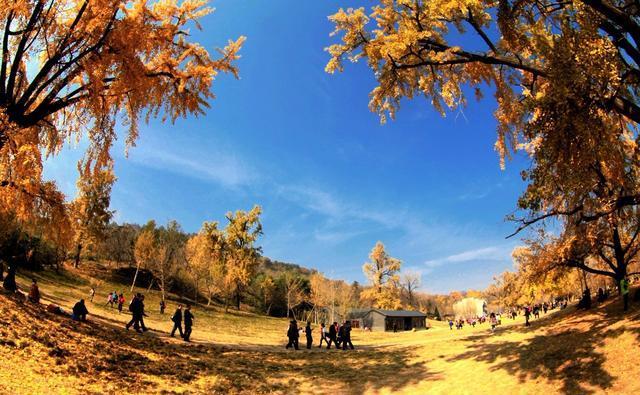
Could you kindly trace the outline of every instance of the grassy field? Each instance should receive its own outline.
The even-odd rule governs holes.
[[[356,351],[318,350],[284,350],[287,321],[257,315],[196,307],[193,343],[187,344],[166,334],[172,328],[168,316],[175,306],[171,301],[164,317],[157,312],[158,294],[149,292],[147,306],[151,316],[146,320],[152,331],[142,334],[124,330],[124,322],[131,316],[103,306],[107,290],[127,290],[124,286],[103,280],[93,304],[88,302],[91,322],[79,323],[46,312],[43,307],[17,301],[0,294],[0,394],[79,393],[330,393],[334,394],[391,393],[477,394],[488,393],[567,393],[574,394],[597,393],[627,394],[640,393],[640,310],[637,306],[625,315],[621,315],[618,300],[585,313],[570,309],[551,313],[524,329],[520,318],[515,321],[509,320],[494,333],[485,325],[450,331],[444,323],[432,322],[433,328],[426,331],[399,333],[366,333],[355,330],[353,336]],[[67,271],[64,276],[38,276],[45,303],[52,301],[68,310],[79,297],[86,297],[91,281],[83,272]],[[26,288],[29,279],[19,278],[19,284]]]

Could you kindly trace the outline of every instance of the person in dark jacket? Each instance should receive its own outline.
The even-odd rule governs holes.
[[[184,332],[183,337],[184,341],[189,342],[190,340],[190,336],[192,332],[192,328],[194,317],[192,313],[191,314],[190,306],[191,305],[187,304],[184,313]]]
[[[181,337],[185,337],[184,336],[182,328],[182,318],[183,320],[182,313],[182,305],[178,305],[178,306],[171,319],[174,323],[173,329],[171,330],[170,337],[174,337],[176,329],[177,330],[178,330]]]
[[[312,343],[313,343],[312,334],[311,322],[309,320],[305,328],[305,335],[307,343],[307,349],[311,349]]]
[[[336,347],[339,348],[340,348],[344,340],[344,334],[345,324],[344,322],[341,326],[337,327],[337,335]]]
[[[347,344],[353,351],[354,347],[352,343],[350,337],[351,333],[351,323],[350,321],[346,321],[344,325],[343,325],[341,329],[343,333],[342,336],[342,349],[345,350],[347,349]]]
[[[129,306],[129,310],[131,311],[132,315],[132,320],[125,325],[127,330],[133,325],[134,329],[139,332],[148,330],[145,325],[143,320],[144,314],[144,297],[141,293],[137,293],[132,300]]]
[[[164,300],[161,300],[159,305],[160,307],[160,314],[164,314],[166,306],[166,304]]]
[[[82,321],[86,321],[86,316],[89,314],[87,308],[86,308],[84,299],[80,299],[74,306],[72,310],[73,314],[72,313],[72,318],[73,320]]]
[[[298,342],[299,334],[296,320],[292,320],[290,323],[287,333],[288,340],[288,344],[286,345],[286,349],[292,347],[296,350],[299,350]]]
[[[328,342],[327,349],[331,348],[332,341],[337,348],[337,332],[336,328],[337,326],[337,322],[334,322],[329,328],[329,338]]]
[[[145,309],[144,304],[145,296],[141,294],[139,296],[139,304],[138,319],[138,323],[143,332],[148,330],[144,323],[144,317],[148,315],[145,314]]]
[[[133,324],[134,329],[138,331],[139,331],[138,322],[137,312],[139,311],[139,293],[138,293],[133,296],[133,297],[130,302],[129,306],[129,310],[132,314],[132,318],[125,326],[128,331]]]
[[[18,288],[15,279],[17,266],[13,263],[9,263],[7,270],[7,273],[4,279],[3,284],[4,289],[11,292],[16,292]]]

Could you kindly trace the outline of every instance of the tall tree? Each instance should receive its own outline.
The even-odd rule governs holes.
[[[235,64],[244,36],[218,50],[220,58],[213,58],[201,45],[190,41],[189,27],[200,27],[198,21],[212,11],[204,0],[168,1],[123,0],[1,0],[0,8],[0,199],[19,209],[18,214],[30,215],[34,204],[44,204],[52,209],[61,202],[54,183],[42,181],[42,155],[56,155],[67,141],[87,137],[90,143],[83,162],[87,175],[94,172],[89,169],[101,169],[111,163],[110,150],[116,137],[115,126],[118,118],[129,128],[125,143],[129,148],[137,140],[139,117],[157,116],[161,111],[164,117],[172,120],[192,114],[201,114],[214,96],[211,90],[214,79],[219,72],[238,73]]]
[[[226,216],[228,223],[225,229],[226,244],[228,251],[226,258],[227,270],[226,274],[228,283],[232,285],[237,309],[239,311],[243,292],[255,274],[256,269],[259,263],[258,259],[261,248],[255,245],[262,232],[262,226],[260,222],[261,207],[256,205],[251,210],[247,212],[239,210],[234,213],[230,212]]]
[[[424,94],[441,112],[466,105],[465,86],[471,86],[481,96],[485,84],[493,86],[497,103],[498,137],[496,147],[504,161],[515,150],[525,151],[532,159],[531,168],[522,173],[529,186],[517,204],[526,213],[520,218],[512,217],[521,224],[517,231],[548,220],[558,221],[568,234],[567,240],[593,241],[590,254],[565,261],[589,271],[583,258],[603,260],[608,269],[595,274],[608,275],[618,280],[628,274],[628,267],[636,252],[635,242],[638,231],[637,206],[640,202],[639,158],[637,125],[640,120],[640,47],[640,7],[635,2],[590,0],[582,2],[529,1],[465,2],[454,0],[430,1],[381,1],[369,16],[363,9],[340,11],[331,17],[343,39],[327,49],[332,57],[326,69],[330,72],[341,70],[344,59],[366,59],[376,76],[378,84],[371,94],[370,108],[383,116],[396,114],[401,98]],[[585,245],[573,250],[584,252]]]
[[[262,302],[265,309],[265,314],[269,316],[273,304],[276,292],[276,284],[273,278],[268,275],[263,275],[259,280],[259,286],[262,298]]]
[[[185,256],[187,264],[187,270],[192,278],[194,287],[194,302],[197,303],[197,297],[199,289],[199,280],[203,277],[212,261],[208,247],[202,234],[198,233],[188,239],[185,248]]]
[[[353,309],[355,304],[356,304],[354,290],[352,287],[343,281],[335,281],[335,289],[337,312],[342,319],[347,319],[349,312]]]
[[[330,287],[329,280],[322,275],[322,273],[316,272],[309,277],[310,292],[309,301],[313,304],[314,314],[314,320],[317,324],[318,312],[326,306],[329,299]]]
[[[157,253],[156,258],[150,266],[151,271],[158,280],[162,300],[165,300],[166,293],[169,285],[178,269],[185,260],[184,249],[187,238],[177,221],[171,220],[167,225],[156,230],[157,245],[156,243]]]
[[[414,308],[415,302],[415,293],[417,289],[421,286],[421,275],[419,272],[411,271],[406,271],[401,275],[400,280],[400,285],[406,296],[407,305]]]
[[[147,268],[151,266],[153,261],[157,258],[157,243],[155,231],[156,225],[154,221],[149,221],[142,229],[136,240],[134,248],[134,255],[136,263],[136,270],[132,281],[131,292],[133,292],[141,266]]]
[[[375,307],[386,309],[396,309],[401,307],[400,293],[398,285],[399,279],[398,273],[401,266],[401,261],[388,255],[383,244],[378,241],[369,255],[370,261],[363,265],[363,271],[365,275],[369,280],[371,284],[371,288],[363,291],[363,297],[373,299]]]
[[[75,254],[74,265],[77,269],[79,265],[83,248],[89,244],[93,244],[105,238],[107,227],[113,215],[113,211],[109,211],[110,201],[111,189],[115,179],[111,167],[99,170],[93,177],[87,177],[81,176],[78,182],[78,197],[70,204],[75,230]]]
[[[198,234],[191,237],[188,241],[186,247],[186,257],[188,265],[188,269],[194,281],[194,287],[197,295],[199,280],[203,279],[207,293],[208,304],[209,306],[214,295],[219,295],[224,296],[225,300],[228,300],[228,288],[225,283],[227,281],[226,276],[227,269],[226,264],[226,241],[224,233],[218,229],[218,222],[205,222]],[[228,306],[227,302],[224,306]]]
[[[292,313],[295,320],[296,318],[294,308],[304,300],[304,296],[303,279],[298,275],[290,271],[286,271],[281,275],[281,279],[284,289],[287,308],[287,318],[289,318]]]

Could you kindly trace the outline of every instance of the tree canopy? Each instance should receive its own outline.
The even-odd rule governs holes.
[[[625,276],[630,262],[637,254],[638,217],[636,206],[640,203],[638,133],[637,124],[640,120],[638,92],[640,81],[640,5],[627,0],[531,1],[380,0],[369,13],[363,8],[342,10],[329,17],[340,40],[327,48],[331,57],[325,69],[331,73],[342,70],[345,60],[357,61],[365,59],[378,84],[371,93],[370,108],[384,120],[395,115],[403,98],[426,97],[442,114],[465,106],[471,90],[478,97],[491,92],[497,103],[495,115],[498,124],[496,146],[503,164],[514,152],[523,151],[531,158],[531,165],[521,176],[529,184],[517,203],[521,214],[509,217],[519,224],[515,233],[533,225],[544,228],[548,222],[560,225],[564,240],[577,247],[563,250],[582,255],[556,257],[570,267],[591,268],[589,261],[601,260],[606,268],[597,273],[620,279]]]
[[[236,62],[244,37],[231,41],[213,57],[200,44],[190,41],[190,27],[200,28],[198,21],[212,11],[205,0],[164,1],[128,0],[2,0],[0,4],[0,44],[3,50],[0,65],[0,200],[26,218],[40,205],[52,209],[64,201],[53,182],[42,182],[42,156],[56,155],[67,141],[86,139],[90,142],[80,168],[82,176],[91,177],[95,168],[100,171],[111,164],[110,150],[116,138],[115,124],[127,125],[126,143],[129,148],[136,142],[140,117],[147,119],[159,115],[172,120],[192,114],[201,114],[214,96],[211,90],[214,79],[219,72],[227,72],[237,76]]]

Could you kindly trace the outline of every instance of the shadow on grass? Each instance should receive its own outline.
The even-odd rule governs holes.
[[[155,333],[139,334],[125,331],[119,323],[101,319],[94,322],[79,323],[47,312],[42,305],[20,304],[4,295],[0,295],[0,331],[12,334],[12,342],[0,345],[0,353],[11,352],[12,348],[44,347],[51,360],[41,362],[44,369],[47,365],[63,367],[65,375],[90,384],[99,385],[106,380],[117,383],[122,392],[149,392],[156,388],[156,380],[168,383],[169,387],[199,393],[223,392],[228,393],[300,393],[303,385],[309,390],[309,383],[317,383],[317,392],[361,393],[382,388],[395,391],[424,380],[436,380],[441,378],[438,373],[429,372],[424,364],[411,362],[411,350],[385,350],[365,349],[353,351],[313,350],[290,351],[271,349],[242,350],[233,347],[208,344],[186,344],[180,341],[171,341]]]
[[[500,333],[526,333],[537,328],[551,327],[549,333],[538,335],[524,341],[491,341],[492,335],[487,333],[468,337],[467,352],[448,358],[449,362],[471,360],[493,364],[490,370],[504,370],[524,383],[532,379],[542,378],[562,382],[561,392],[565,394],[581,394],[605,391],[611,388],[615,379],[605,368],[606,356],[596,350],[604,345],[605,339],[616,338],[626,332],[635,334],[640,342],[640,327],[619,327],[615,329],[609,328],[622,318],[619,306],[610,303],[603,308],[593,311],[585,312],[570,310],[535,321],[530,328],[516,327],[506,328]],[[629,313],[626,318],[637,319],[637,310]]]

